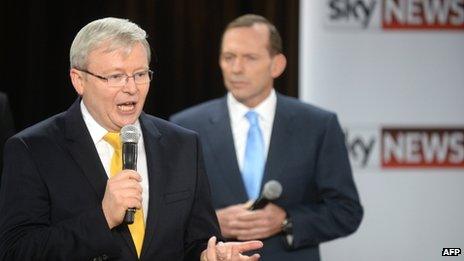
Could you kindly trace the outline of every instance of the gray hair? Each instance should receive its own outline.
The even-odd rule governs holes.
[[[151,53],[148,41],[146,40],[147,36],[146,32],[136,24],[126,19],[109,17],[90,22],[80,30],[74,39],[70,49],[70,64],[71,68],[84,69],[88,66],[88,55],[94,50],[100,47],[104,44],[109,44],[107,51],[110,52],[119,48],[124,48],[129,52],[134,44],[140,42],[145,48],[147,52],[147,59],[149,64],[151,57]]]

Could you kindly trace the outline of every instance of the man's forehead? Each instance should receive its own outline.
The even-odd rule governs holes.
[[[234,27],[232,28],[227,29],[225,33],[224,32],[224,36],[234,34],[252,34],[257,36],[258,37],[262,37],[268,39],[270,34],[269,29],[265,24],[261,23],[254,23],[253,25],[249,26]]]
[[[262,24],[254,24],[253,26],[245,27],[239,27],[231,28],[226,31],[222,40],[222,47],[221,52],[231,51],[231,49],[244,50],[255,50],[260,53],[263,49],[263,48],[268,49],[269,45],[269,33],[266,25]]]

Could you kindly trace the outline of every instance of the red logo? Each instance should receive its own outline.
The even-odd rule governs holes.
[[[464,128],[383,128],[381,134],[381,163],[383,168],[402,168],[406,167],[435,168],[464,168]]]
[[[464,30],[464,0],[384,0],[382,3],[382,27],[385,29],[401,30],[414,29],[414,30],[427,29]]]

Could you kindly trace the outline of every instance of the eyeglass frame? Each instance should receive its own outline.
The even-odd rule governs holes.
[[[137,83],[135,80],[135,74],[134,74],[131,76],[130,76],[126,74],[120,74],[125,76],[125,83],[122,85],[110,85],[109,82],[109,77],[116,75],[118,74],[116,74],[105,77],[91,72],[85,69],[81,69],[75,68],[74,69],[78,70],[95,77],[106,82],[109,87],[114,87],[118,88],[125,86],[128,82],[130,77],[134,79],[134,83],[138,85],[150,83],[153,78],[154,71],[153,73],[153,71],[149,69],[142,72],[147,72],[149,77],[149,78],[148,82],[141,83]]]

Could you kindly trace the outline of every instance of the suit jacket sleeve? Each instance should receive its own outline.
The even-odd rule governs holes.
[[[353,179],[350,165],[345,144],[344,135],[337,119],[336,115],[332,114],[325,124],[325,133],[319,148],[315,171],[317,187],[317,201],[289,206],[286,210],[293,222],[293,233],[294,239],[292,248],[298,248],[313,245],[353,233],[359,227],[363,214],[363,210],[360,204],[356,188]]]
[[[114,250],[118,249],[112,238],[111,232],[108,227],[101,208],[96,208],[80,214],[69,219],[54,223],[50,218],[51,204],[46,186],[41,178],[41,174],[32,156],[28,143],[23,138],[15,137],[8,141],[5,148],[6,154],[5,168],[2,187],[0,191],[0,208],[3,212],[0,216],[0,260],[87,260],[104,252],[115,256]]]
[[[185,241],[186,256],[185,260],[199,260],[202,251],[206,249],[207,245],[207,240],[212,236],[216,236],[221,241],[220,231],[217,219],[211,200],[210,187],[205,170],[201,146],[201,145],[197,136],[197,177],[195,197],[189,220],[188,228]]]

